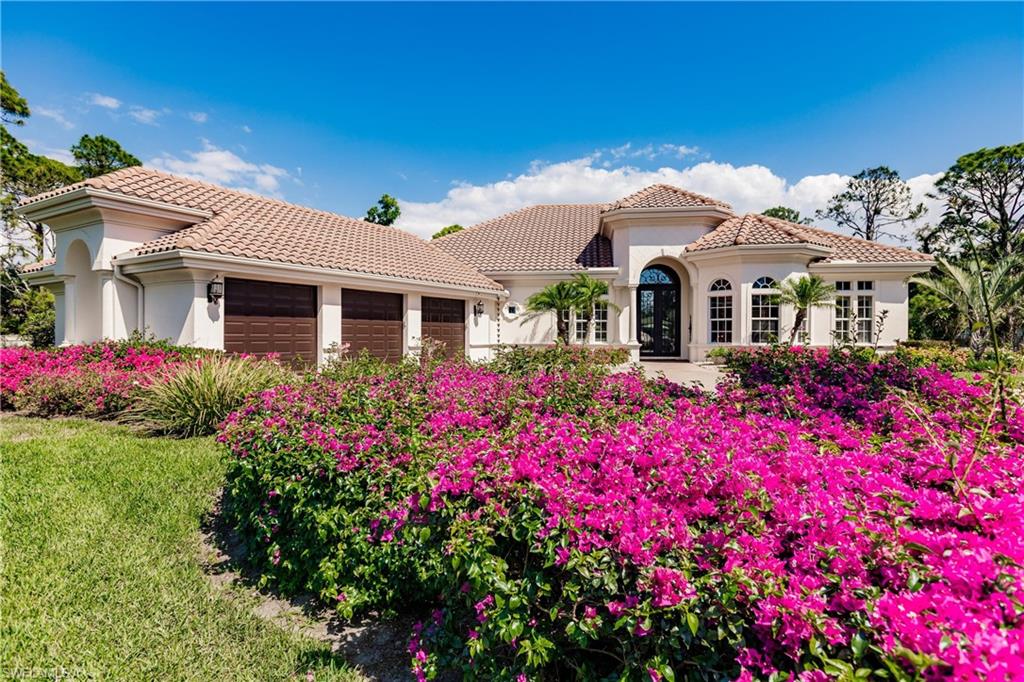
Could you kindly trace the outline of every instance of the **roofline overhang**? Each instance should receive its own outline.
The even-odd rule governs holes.
[[[55,263],[43,267],[26,272],[19,272],[20,277],[32,286],[39,286],[47,284],[51,284],[64,281],[62,277],[55,274]]]
[[[694,262],[732,256],[767,255],[777,255],[781,253],[802,255],[814,258],[820,258],[833,254],[833,249],[829,247],[806,243],[788,244],[760,244],[736,245],[691,251],[684,249],[679,258]]]
[[[837,274],[848,271],[860,274],[905,274],[909,276],[930,270],[937,263],[933,261],[874,262],[849,261],[840,261],[836,262],[827,262],[809,263],[808,271],[814,273]]]
[[[17,208],[15,212],[33,222],[44,222],[54,217],[90,208],[103,208],[167,219],[192,224],[207,220],[214,215],[208,211],[175,205],[141,198],[91,187],[83,187],[76,190],[44,199],[27,203]]]
[[[371,285],[375,284],[395,288],[407,288],[411,286],[425,289],[449,292],[455,291],[471,293],[477,296],[491,297],[498,300],[508,297],[509,293],[503,289],[496,289],[389,276],[339,269],[203,252],[186,249],[177,249],[169,251],[139,255],[120,254],[113,259],[126,274],[139,274],[184,268],[219,271],[226,270],[242,274],[263,275],[274,273],[286,275],[294,275],[321,283],[327,282],[343,284],[348,283]]]
[[[506,270],[500,271],[482,270],[480,273],[492,279],[538,280],[543,279],[559,279],[571,277],[580,274],[586,274],[596,279],[611,280],[620,274],[620,267],[603,267],[599,268],[570,268],[535,270]]]
[[[667,208],[624,208],[612,209],[601,214],[599,228],[601,234],[613,232],[615,224],[632,220],[646,220],[669,219],[685,217],[703,217],[724,220],[736,216],[730,209],[712,205],[700,206],[681,207]]]

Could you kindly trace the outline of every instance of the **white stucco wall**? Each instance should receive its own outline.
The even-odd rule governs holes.
[[[141,275],[145,293],[144,324],[147,332],[159,339],[168,339],[177,344],[194,347],[220,349],[224,347],[223,301],[214,304],[207,300],[206,290],[210,275],[186,270],[175,270]]]

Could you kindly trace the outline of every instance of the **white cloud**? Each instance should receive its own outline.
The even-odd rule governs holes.
[[[271,196],[278,197],[281,181],[290,177],[286,170],[269,164],[259,164],[247,161],[229,150],[218,148],[207,140],[202,140],[202,150],[185,152],[186,159],[169,154],[164,154],[149,161],[146,165],[160,170],[204,181]]]
[[[242,131],[248,134],[252,133],[252,129],[247,125],[240,126]]]
[[[610,202],[654,183],[667,183],[727,201],[738,213],[758,212],[778,204],[791,207],[810,217],[847,183],[848,177],[835,173],[806,176],[792,183],[761,164],[739,166],[710,160],[677,167],[668,165],[645,170],[627,161],[633,158],[646,158],[647,146],[639,148],[626,145],[613,149],[601,150],[582,158],[554,163],[534,162],[523,174],[500,181],[482,184],[457,183],[440,200],[424,202],[400,200],[402,216],[397,226],[426,237],[442,226],[454,223],[469,225],[531,204]],[[916,197],[924,195],[937,175],[922,175],[908,180]],[[689,156],[696,152],[695,148],[677,146],[672,156]],[[665,145],[655,145],[650,151],[660,151]]]
[[[189,112],[188,117],[194,122],[201,124],[206,123],[208,119],[208,114],[205,112]]]
[[[68,165],[75,165],[76,161],[70,151],[66,149],[57,148],[48,146],[33,139],[22,139],[23,143],[29,148],[32,153],[44,156],[59,161]]]
[[[152,109],[146,108],[141,106],[133,105],[128,112],[131,117],[139,123],[147,125],[158,125],[157,120],[162,112]]]
[[[90,104],[108,109],[115,110],[121,107],[122,102],[116,98],[98,93],[89,93],[89,100]]]
[[[65,129],[69,130],[75,127],[75,124],[66,118],[62,110],[42,107],[34,107],[32,112],[43,117],[48,118],[54,121]]]

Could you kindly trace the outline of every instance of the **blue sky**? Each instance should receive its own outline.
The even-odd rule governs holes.
[[[965,151],[1024,140],[1024,4],[807,4],[412,4],[142,3],[64,4],[5,2],[0,57],[9,79],[28,99],[35,115],[19,135],[40,152],[60,157],[82,133],[110,135],[150,165],[357,216],[384,191],[400,197],[406,214],[403,226],[423,234],[454,220],[465,224],[530,202],[609,200],[652,180],[674,181],[725,198],[744,211],[783,201],[809,212],[841,184],[845,175],[871,165],[888,164],[915,181],[915,192]]]

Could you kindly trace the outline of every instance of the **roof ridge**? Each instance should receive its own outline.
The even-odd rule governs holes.
[[[611,205],[607,202],[589,202],[585,203],[556,203],[534,204],[526,205],[484,220],[469,226],[464,227],[462,230],[434,239],[429,240],[430,243],[436,243],[440,242],[464,235],[470,232],[474,232],[481,228],[486,227],[497,221],[504,220],[510,217],[528,210],[547,207],[603,207]]]

